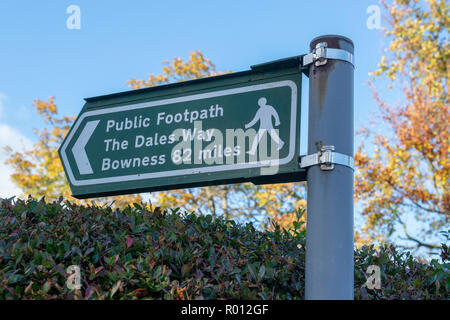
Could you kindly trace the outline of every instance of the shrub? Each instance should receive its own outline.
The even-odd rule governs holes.
[[[152,212],[137,204],[120,211],[109,207],[89,206],[79,206],[66,201],[48,203],[43,200],[28,199],[14,201],[0,198],[0,299],[220,299],[304,299],[305,234],[301,224],[297,222],[292,230],[286,231],[275,224],[273,231],[257,231],[250,222],[244,225],[218,218],[179,213],[177,209],[163,212],[157,209]],[[355,251],[355,299],[448,299],[450,288],[448,250],[444,244],[441,264],[436,259],[427,264],[419,261],[407,252],[399,252],[392,246],[386,246],[377,251],[371,246]],[[382,290],[371,290],[364,288],[367,267],[372,264],[381,266]],[[81,268],[81,290],[70,290],[66,285],[67,277],[66,270],[71,264]]]

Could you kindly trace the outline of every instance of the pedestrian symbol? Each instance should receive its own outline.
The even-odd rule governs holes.
[[[255,116],[245,127],[247,129],[255,125],[259,120],[260,126],[256,136],[255,137],[252,144],[251,150],[246,153],[251,155],[255,155],[257,147],[261,140],[266,131],[278,145],[278,150],[281,150],[284,144],[284,142],[280,139],[276,129],[274,129],[272,122],[272,116],[275,120],[275,126],[280,126],[280,121],[279,116],[277,112],[273,106],[267,104],[267,100],[264,96],[258,99],[258,104],[260,107],[257,112]]]

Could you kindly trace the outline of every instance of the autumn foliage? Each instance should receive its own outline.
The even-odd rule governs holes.
[[[392,236],[395,230],[400,232],[411,248],[423,247],[433,249],[439,246],[436,235],[450,224],[450,197],[449,188],[450,166],[449,154],[450,150],[450,120],[448,86],[448,66],[450,51],[448,39],[448,30],[450,23],[448,12],[449,7],[445,0],[410,1],[406,0],[395,0],[392,5],[384,4],[389,18],[389,26],[384,35],[390,40],[389,54],[381,59],[378,70],[373,73],[371,82],[374,98],[379,107],[379,123],[374,123],[373,128],[363,128],[360,133],[365,138],[354,158],[359,171],[356,177],[355,196],[364,207],[362,214],[367,217],[366,224],[361,234],[371,235],[372,239],[385,240]],[[382,77],[389,81],[389,87],[401,89],[403,96],[397,104],[384,100],[381,85],[375,86]],[[406,220],[411,218],[417,221],[420,226],[413,231]]]
[[[15,152],[10,148],[8,148],[10,156],[6,163],[12,167],[15,171],[11,176],[12,181],[21,189],[30,194],[41,197],[46,196],[51,199],[52,197],[57,199],[59,196],[70,197],[70,191],[65,181],[64,171],[57,152],[57,148],[63,140],[75,118],[67,116],[59,118],[57,116],[58,111],[53,96],[48,101],[44,101],[36,99],[34,103],[37,113],[41,116],[48,127],[39,131],[35,128],[34,132],[38,136],[38,140],[35,144],[32,149],[23,153],[19,152]]]
[[[5,162],[15,170],[11,177],[12,181],[23,191],[25,196],[30,195],[38,197],[45,197],[50,200],[54,200],[58,199],[62,196],[67,198],[76,203],[84,203],[72,197],[58,153],[58,149],[76,118],[73,116],[68,116],[58,117],[58,110],[53,96],[47,101],[36,99],[33,104],[37,112],[44,120],[45,126],[42,130],[34,130],[38,138],[32,149],[24,152],[18,152],[9,147],[6,148],[10,158]],[[139,195],[132,195],[130,196],[121,196],[99,199],[96,201],[100,203],[113,203],[118,206],[122,207],[133,201],[143,201]]]

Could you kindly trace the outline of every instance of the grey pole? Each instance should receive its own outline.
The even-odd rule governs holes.
[[[346,166],[335,164],[333,170],[325,171],[318,165],[310,166],[307,171],[307,214],[306,237],[306,284],[305,291],[306,299],[324,299],[328,300],[341,299],[353,299],[354,272],[353,249],[353,170]],[[334,146],[336,152],[353,157],[354,127],[353,121],[354,73],[354,68],[351,63],[340,60],[328,59],[326,64],[317,66],[313,63],[309,70],[309,113],[308,136],[308,154],[318,153],[322,146]],[[342,49],[354,54],[353,42],[349,39],[341,36],[328,35],[316,38],[310,43],[311,52],[317,44],[325,42],[328,48]]]

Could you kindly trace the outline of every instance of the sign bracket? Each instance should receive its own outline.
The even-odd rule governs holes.
[[[305,168],[310,167],[316,165],[320,165],[321,170],[325,171],[329,171],[334,169],[334,164],[342,165],[350,168],[354,171],[354,161],[353,157],[340,153],[334,152],[335,148],[331,146],[322,146],[321,150],[318,152],[310,155],[304,156],[300,159],[300,167]]]
[[[321,42],[316,45],[314,50],[309,54],[307,54],[302,57],[303,67],[307,66],[314,63],[316,67],[317,66],[321,66],[326,64],[329,59],[340,60],[345,61],[350,63],[354,66],[354,55],[346,50],[341,49],[329,48],[326,42]]]

